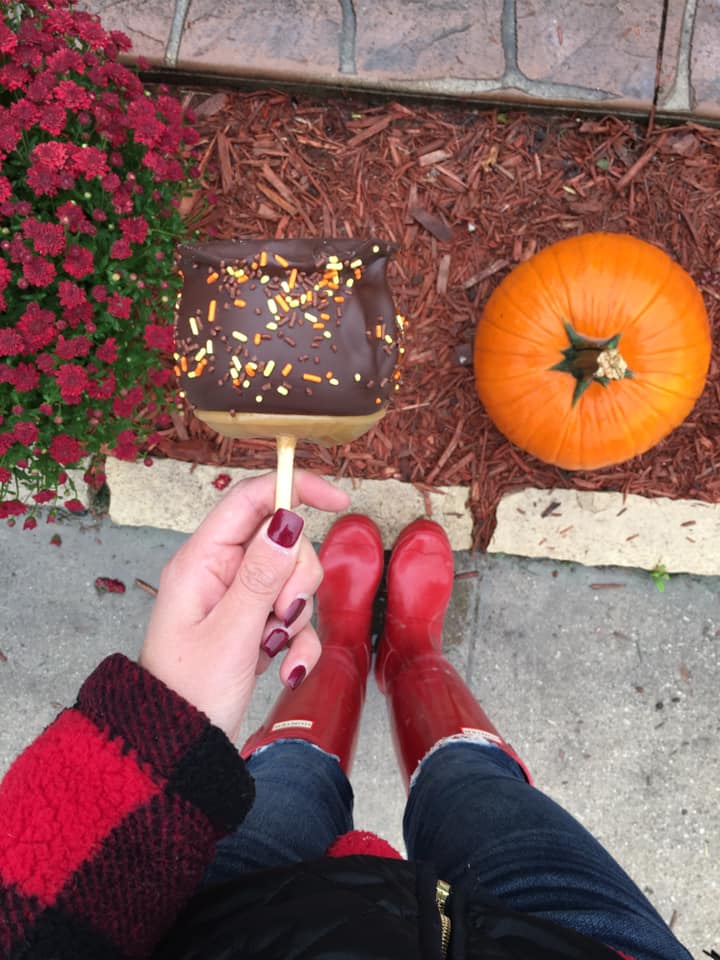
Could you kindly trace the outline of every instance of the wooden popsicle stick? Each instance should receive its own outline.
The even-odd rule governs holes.
[[[292,509],[292,496],[294,457],[296,442],[296,437],[287,435],[280,435],[276,437],[277,457],[277,473],[275,503],[275,509],[283,508],[288,510]]]

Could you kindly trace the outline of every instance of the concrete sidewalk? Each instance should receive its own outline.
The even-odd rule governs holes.
[[[457,552],[456,570],[470,575],[457,580],[445,636],[448,652],[499,728],[529,763],[538,785],[578,816],[632,875],[696,957],[720,943],[717,903],[720,898],[720,745],[717,695],[720,678],[720,577],[673,576],[661,595],[647,573],[630,569],[585,567],[568,563]],[[0,526],[0,748],[0,768],[4,772],[15,754],[51,720],[59,708],[72,702],[83,678],[106,655],[117,650],[136,657],[152,604],[151,597],[132,585],[136,577],[157,585],[161,568],[186,535],[149,528],[133,528],[78,518],[31,532]],[[400,826],[404,799],[394,762],[383,698],[370,682],[355,772],[357,825],[377,831],[402,849]],[[244,733],[258,724],[279,689],[273,669],[260,681]],[[125,595],[97,595],[93,585],[96,576],[118,577],[128,586]],[[48,542],[56,532],[63,542],[57,548]]]

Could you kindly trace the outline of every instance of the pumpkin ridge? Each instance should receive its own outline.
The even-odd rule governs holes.
[[[536,335],[539,339],[535,339],[531,334],[535,334],[535,329],[529,331],[525,331],[521,334],[516,330],[501,326],[497,322],[494,317],[489,324],[504,333],[519,337],[519,339],[524,340],[539,347],[545,347],[545,341],[542,337],[542,333],[546,336],[551,332],[550,328],[546,331],[542,328],[539,329]],[[524,306],[520,305],[506,289],[501,289],[499,296],[505,297],[513,311],[517,312],[527,319],[532,320]]]
[[[553,294],[541,273],[532,258],[524,263],[528,271],[533,273],[538,284],[542,289],[550,309],[558,316],[563,315],[565,305],[568,309],[569,314],[570,300],[569,292],[563,278],[563,282],[565,295],[565,304],[559,303],[557,295]],[[557,267],[557,258],[555,258]]]
[[[666,274],[658,285],[656,290],[649,299],[633,316],[624,327],[624,332],[630,331],[640,322],[662,294],[675,273],[673,260],[667,259],[667,270]]]

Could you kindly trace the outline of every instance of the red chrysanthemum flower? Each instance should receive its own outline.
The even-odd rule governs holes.
[[[29,187],[36,196],[53,196],[57,194],[59,186],[59,180],[58,171],[53,167],[45,163],[35,163],[28,169],[27,176],[27,182]]]
[[[0,457],[4,456],[15,443],[15,436],[11,433],[2,433],[0,436]],[[8,475],[7,479],[11,478]]]
[[[63,261],[63,266],[67,273],[76,279],[81,279],[94,271],[94,260],[92,252],[86,248],[79,245],[74,245],[67,248],[65,259]]]
[[[49,502],[55,499],[55,494],[52,490],[46,489],[33,494],[33,499],[40,504]],[[51,449],[55,441],[55,439],[51,444]],[[51,451],[49,451],[51,456],[53,456]],[[75,461],[67,461],[69,463]],[[60,462],[66,462],[64,461],[57,461]],[[57,459],[55,456],[53,459]]]
[[[72,405],[79,403],[88,385],[89,381],[85,368],[79,364],[65,363],[55,370],[54,375],[60,389],[63,401]]]
[[[24,351],[25,344],[21,336],[15,330],[8,328],[0,328],[0,356],[12,356]]]
[[[0,467],[0,483],[6,483],[11,480],[12,476],[9,470],[3,467]]]
[[[112,408],[115,415],[122,418],[128,418],[132,416],[133,412],[143,398],[143,390],[139,387],[134,387],[124,396],[116,397],[113,402]]]
[[[64,504],[65,508],[71,512],[77,513],[86,512],[86,507],[80,500],[76,499],[69,499],[71,500],[66,500]]]
[[[25,363],[19,363],[10,369],[8,379],[13,385],[18,392],[29,392],[35,389],[39,383],[39,376],[38,371],[35,366]]]
[[[85,65],[82,57],[77,51],[69,49],[60,49],[49,55],[46,60],[46,64],[47,68],[64,75],[72,71],[82,74],[85,72]]]
[[[109,399],[114,395],[116,388],[116,380],[114,374],[110,373],[105,379],[97,382],[91,380],[88,390],[88,396],[97,400],[105,400]]]
[[[12,53],[18,45],[18,39],[15,33],[8,28],[4,22],[0,21],[0,53],[7,55]]]
[[[30,155],[33,163],[46,164],[52,168],[59,169],[64,166],[69,156],[70,148],[67,144],[60,141],[48,141],[48,142],[37,144],[32,150]]]
[[[37,521],[35,517],[27,517],[23,524],[23,530],[30,530],[35,529],[37,525]]]
[[[59,359],[66,360],[83,357],[88,355],[91,349],[91,344],[87,337],[81,335],[67,340],[61,334],[55,347],[55,354]]]
[[[148,232],[148,224],[144,217],[122,218],[119,225],[123,236],[128,242],[141,244],[144,243]]]
[[[90,108],[92,104],[92,99],[88,91],[82,86],[71,80],[62,80],[54,86],[54,95],[57,102],[67,109],[72,111],[76,111]]]
[[[70,466],[76,463],[83,457],[84,453],[83,448],[77,440],[62,432],[51,441],[48,451],[50,457],[58,463],[66,466]],[[36,495],[35,500],[41,495]]]
[[[164,387],[171,379],[173,375],[171,369],[163,369],[161,370],[151,370],[148,375],[151,383],[158,387]]]
[[[64,130],[67,120],[67,113],[65,109],[58,104],[48,104],[44,106],[38,121],[39,127],[54,136],[59,136]]]
[[[86,232],[87,227],[90,226],[90,222],[86,217],[81,207],[75,201],[68,201],[57,208],[57,214],[59,222],[67,227],[70,232]]]
[[[118,353],[116,341],[114,337],[110,337],[103,343],[98,346],[95,352],[97,359],[105,363],[111,364],[115,363],[118,357]]]
[[[124,238],[120,238],[112,244],[110,255],[112,259],[119,260],[128,259],[132,254],[132,250],[128,241]]]
[[[94,299],[99,303],[102,303],[106,301],[108,296],[107,287],[104,285],[99,284],[92,287],[91,294]]]
[[[40,119],[43,112],[37,104],[30,100],[24,98],[17,101],[10,106],[10,120],[16,124],[24,130],[28,130],[36,124]]]
[[[9,517],[19,516],[27,512],[27,505],[17,500],[9,500],[7,501],[0,502],[0,519],[6,519]]]
[[[27,307],[17,324],[17,330],[24,340],[27,351],[38,351],[52,343],[56,335],[55,317],[52,311],[42,309],[37,303],[32,302]]]
[[[172,352],[174,337],[172,328],[168,326],[162,326],[154,324],[148,324],[145,329],[144,334],[144,339],[147,346],[151,348],[167,353]]]
[[[54,264],[40,256],[32,256],[23,262],[23,276],[29,284],[39,287],[47,287],[53,280],[56,275],[56,270]]]
[[[61,280],[58,284],[58,292],[59,300],[62,306],[68,308],[72,308],[78,306],[87,302],[86,294],[84,289],[71,281],[65,280]]]
[[[38,437],[38,431],[37,427],[34,423],[27,421],[22,421],[15,424],[13,430],[13,434],[17,442],[22,444],[28,446],[36,441]]]
[[[8,198],[12,196],[12,185],[6,176],[0,176],[0,203],[5,202]],[[0,142],[0,149],[2,148],[2,144]]]
[[[107,158],[104,152],[95,147],[88,146],[76,149],[73,158],[73,168],[74,172],[88,179],[95,177],[104,177],[108,172]]]
[[[132,301],[130,297],[120,295],[114,292],[108,302],[107,309],[113,316],[119,319],[128,319],[130,315],[132,305]]]
[[[31,216],[23,222],[22,229],[24,236],[32,241],[34,249],[37,254],[55,256],[61,253],[65,247],[65,231],[63,225],[41,221]]]
[[[113,451],[116,458],[122,460],[135,460],[137,453],[137,449],[135,444],[136,438],[132,430],[129,429],[121,431],[117,438],[116,445]]]

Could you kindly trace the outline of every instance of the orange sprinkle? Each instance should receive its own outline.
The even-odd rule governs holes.
[[[174,372],[176,376],[180,376],[181,374],[181,370],[179,366],[175,364],[174,368]]]
[[[199,362],[194,371],[195,377],[200,377],[204,370],[207,365],[207,360],[203,358],[204,359]]]
[[[275,298],[276,301],[282,310],[289,313],[289,307],[287,302],[282,295],[278,294]]]
[[[327,313],[320,313],[320,319],[326,321],[330,320],[331,318],[329,314]]]
[[[217,272],[213,272],[207,276],[206,283],[208,284],[212,284],[216,282],[219,278],[219,274]]]
[[[239,308],[243,308],[247,306],[247,302],[241,299],[235,299],[233,302],[235,306]]]
[[[321,383],[322,381],[321,377],[313,374],[307,373],[303,373],[303,380],[314,383]]]
[[[187,372],[188,366],[187,358],[186,357],[182,357],[180,361],[180,364],[182,372]]]
[[[282,377],[287,377],[291,371],[293,367],[292,363],[288,362],[284,366],[281,371]]]
[[[325,328],[325,324],[321,322],[316,322],[312,324],[313,329],[323,329]]]
[[[245,365],[245,372],[248,378],[253,378],[256,374],[256,370],[254,366],[249,363]]]
[[[297,277],[298,270],[294,267],[291,272],[288,280],[288,284],[291,290],[294,288]]]
[[[259,332],[254,335],[253,342],[255,346],[259,346],[261,342],[262,338],[261,334]]]
[[[209,301],[208,308],[208,323],[211,324],[214,322],[216,309],[217,305],[217,301],[213,299]]]
[[[382,399],[380,397],[376,397],[375,400],[376,405],[380,405],[382,403]]]
[[[333,374],[332,371],[328,371],[326,374],[326,379],[330,380],[331,379],[333,378]]]
[[[336,303],[343,303],[346,299],[342,296],[337,295],[333,298]]]
[[[356,279],[359,280],[362,278],[362,271],[358,268],[359,269],[355,269],[354,274]]]
[[[267,253],[266,251],[262,251],[260,255],[259,261],[259,265],[262,267],[266,266],[267,262]]]
[[[286,268],[289,264],[287,260],[279,254],[275,254],[274,257],[275,260],[281,267]]]
[[[383,335],[382,326],[381,324],[376,324],[375,328],[375,332],[376,338],[381,339],[382,339]]]

